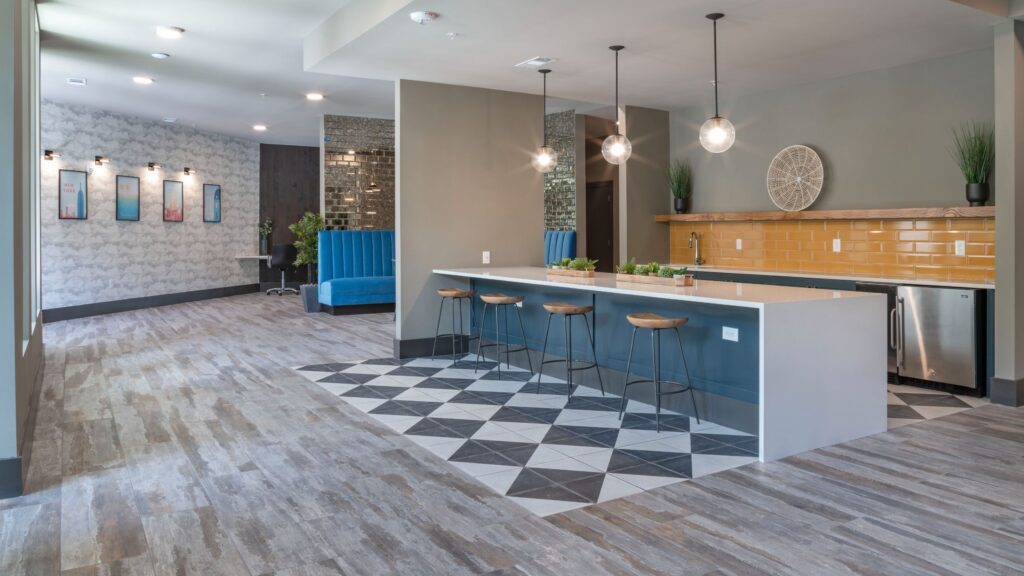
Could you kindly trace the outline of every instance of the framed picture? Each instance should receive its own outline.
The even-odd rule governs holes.
[[[140,221],[140,181],[139,177],[117,175],[116,178],[116,220],[121,221]]]
[[[183,222],[184,209],[183,186],[183,182],[179,181],[163,180],[163,221],[168,222]]]
[[[210,223],[217,223],[221,222],[221,186],[217,184],[203,184],[203,221]]]
[[[87,219],[88,196],[87,179],[87,172],[61,169],[59,173],[59,193],[58,197],[59,211],[59,219],[80,220]]]

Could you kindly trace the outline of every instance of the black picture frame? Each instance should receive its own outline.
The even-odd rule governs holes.
[[[204,183],[202,188],[203,192],[203,223],[220,223],[222,220],[222,189],[221,185],[217,184]],[[215,219],[207,219],[207,196],[208,190],[216,195],[215,198]]]
[[[163,222],[169,222],[180,223],[184,221],[184,182],[175,180],[164,180],[162,193],[163,203]],[[176,207],[173,202],[168,206],[168,192],[174,194],[178,197],[171,200],[177,200]],[[176,219],[173,214],[177,214]],[[170,190],[168,185],[171,185]]]
[[[59,170],[58,189],[58,218],[61,220],[88,220],[88,173],[84,171],[64,169]],[[65,207],[63,196],[66,194],[80,194],[80,204],[76,201],[76,206],[75,215],[72,215]],[[74,186],[74,182],[65,182],[65,174],[70,174],[81,175],[75,177],[76,180],[80,179],[80,188],[78,192],[71,190],[64,192],[65,183]],[[82,214],[78,215],[81,210]]]
[[[141,217],[141,181],[139,177],[124,175],[117,175],[115,181],[115,217],[117,221],[140,221]],[[123,217],[121,207],[122,189],[121,185],[122,181],[131,181],[134,180],[134,193],[136,205],[135,214],[135,218],[127,217]]]

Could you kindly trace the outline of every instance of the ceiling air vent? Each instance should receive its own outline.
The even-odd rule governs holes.
[[[84,78],[67,78],[66,83],[73,86],[86,86],[88,81]]]

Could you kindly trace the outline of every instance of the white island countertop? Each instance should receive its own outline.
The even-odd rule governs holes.
[[[879,296],[872,293],[728,282],[705,280],[696,280],[693,287],[682,287],[622,282],[618,281],[613,273],[596,273],[595,278],[576,278],[549,274],[544,267],[477,267],[471,268],[433,269],[434,274],[470,279],[491,280],[531,285],[563,288],[691,302],[751,308],[763,308],[765,304],[792,303],[847,298],[869,298]]]

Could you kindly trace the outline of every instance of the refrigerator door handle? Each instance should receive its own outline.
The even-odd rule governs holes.
[[[895,350],[897,349],[896,334],[896,318],[897,308],[893,307],[890,311],[889,318],[889,345],[890,349]]]
[[[905,353],[904,344],[904,326],[905,318],[904,299],[901,297],[897,297],[897,311],[896,315],[897,323],[896,335],[897,365],[898,368],[904,368]]]

